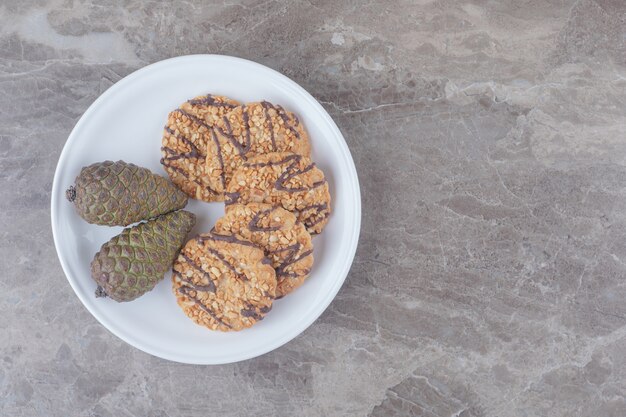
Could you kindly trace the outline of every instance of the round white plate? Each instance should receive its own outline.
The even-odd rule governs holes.
[[[174,361],[197,364],[218,364],[240,361],[266,353],[290,341],[315,321],[335,297],[349,270],[357,247],[361,216],[360,193],[356,170],[348,148],[337,126],[319,103],[299,85],[277,72],[259,64],[238,58],[214,55],[195,55],[170,59],[147,66],[122,79],[98,98],[83,115],[71,133],[60,156],[53,183],[51,209],[53,235],[59,258],[67,278],[78,297],[95,318],[118,337],[139,349],[156,356]],[[65,197],[65,189],[72,184],[83,166],[105,160],[122,160],[146,167],[161,175],[166,176],[159,162],[162,130],[169,113],[187,99],[207,93],[225,95],[243,102],[267,100],[281,105],[297,114],[306,127],[312,141],[313,159],[324,172],[329,182],[333,209],[329,222],[322,234],[314,238],[315,263],[311,275],[304,285],[288,296],[275,302],[273,309],[263,321],[244,331],[227,333],[210,331],[193,323],[178,306],[171,290],[170,273],[152,291],[132,302],[122,303],[93,296],[96,286],[90,275],[90,261],[101,246],[123,228],[91,225],[80,218]],[[196,213],[197,224],[190,236],[210,230],[217,218],[223,214],[224,204],[191,200],[186,209]]]

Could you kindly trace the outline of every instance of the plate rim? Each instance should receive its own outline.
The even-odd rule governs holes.
[[[90,314],[106,329],[121,340],[142,351],[156,357],[180,363],[203,365],[213,365],[239,362],[263,355],[280,347],[297,337],[314,323],[333,301],[343,284],[352,266],[358,244],[361,225],[361,197],[359,180],[354,161],[343,135],[330,115],[314,97],[300,85],[285,75],[260,63],[233,56],[214,54],[195,54],[174,57],[152,63],[134,71],[119,80],[96,98],[81,116],[72,129],[64,145],[55,168],[51,193],[51,224],[55,249],[63,271],[75,294]],[[295,322],[289,331],[258,349],[234,355],[220,355],[219,357],[186,359],[168,350],[155,350],[152,346],[142,344],[140,340],[119,331],[110,320],[90,308],[90,304],[78,290],[75,278],[69,273],[70,268],[61,253],[58,228],[59,213],[56,208],[61,200],[59,179],[62,168],[69,156],[69,150],[78,138],[77,132],[91,115],[96,112],[106,99],[136,79],[157,69],[173,64],[187,64],[207,59],[227,62],[250,67],[254,69],[267,72],[272,76],[282,79],[287,87],[298,92],[322,117],[337,139],[342,161],[347,169],[352,190],[354,225],[349,237],[348,257],[341,270],[336,272],[336,279],[323,300],[317,304],[312,313]]]

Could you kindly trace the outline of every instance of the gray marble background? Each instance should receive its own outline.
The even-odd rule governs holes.
[[[335,1],[331,0],[184,2],[142,0],[92,1],[0,0],[0,202],[2,278],[0,282],[0,415],[5,416],[426,416],[626,416],[626,2],[622,0],[503,0]],[[251,59],[283,72],[316,96],[336,120],[353,153],[363,189],[363,224],[360,244],[352,271],[335,301],[315,324],[288,345],[259,358],[232,365],[207,367],[176,364],[146,355],[112,336],[81,305],[63,275],[52,242],[49,213],[51,183],[58,156],[73,125],[93,100],[120,78],[145,65],[169,57],[195,53],[220,53]]]

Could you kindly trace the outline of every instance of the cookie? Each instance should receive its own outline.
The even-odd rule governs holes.
[[[296,115],[286,110],[281,106],[262,101],[239,106],[234,108],[220,119],[215,122],[214,129],[217,136],[208,145],[208,155],[206,159],[207,166],[206,171],[210,173],[218,172],[223,176],[210,185],[214,189],[222,189],[230,180],[234,171],[251,156],[273,152],[283,152],[287,151],[306,156],[310,156],[310,142],[306,132]],[[210,178],[217,178],[211,174]]]
[[[213,140],[214,134],[211,129],[216,122],[240,103],[222,96],[207,95],[194,98],[182,104],[181,107],[169,113],[167,123],[164,128],[161,151],[162,155],[161,162],[173,183],[188,195],[193,198],[205,201],[223,201],[223,187],[216,189],[213,185],[216,179],[212,181],[206,170],[207,143]]]
[[[224,236],[213,233],[209,233],[190,240],[181,251],[173,266],[172,283],[178,304],[193,321],[212,330],[229,331],[237,331],[251,326],[263,318],[271,310],[276,288],[275,272],[262,250],[250,242],[241,240],[233,236]]]
[[[328,221],[331,209],[329,187],[322,171],[307,157],[290,153],[269,153],[252,157],[235,172],[227,188],[226,199],[226,209],[237,203],[245,204],[250,202],[269,203],[273,205],[280,206],[294,213],[299,221],[303,223],[309,233],[314,234],[320,233]]]
[[[250,203],[246,205],[235,204],[230,207],[227,213],[216,222],[215,232],[224,235],[232,235],[239,239],[250,241],[264,250],[265,254],[271,261],[276,273],[277,284],[276,298],[280,298],[286,295],[301,285],[309,275],[313,262],[313,247],[310,235],[302,223],[297,220],[294,214],[280,207],[275,207],[269,204],[257,203]]]

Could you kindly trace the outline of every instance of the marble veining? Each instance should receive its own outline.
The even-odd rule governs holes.
[[[0,287],[0,415],[7,416],[323,416],[448,416],[453,417],[626,416],[626,75],[626,4],[623,0],[381,1],[268,0],[154,2],[147,0],[0,0],[0,255],[4,268]],[[51,179],[64,142],[76,121],[96,97],[125,75],[159,59],[194,53],[221,53],[251,59],[285,73],[310,91],[333,116],[350,146],[359,173],[363,199],[363,223],[360,243],[352,271],[335,301],[316,323],[286,346],[254,360],[224,366],[202,367],[171,363],[140,352],[108,333],[81,305],[63,275],[54,250],[49,217]]]

